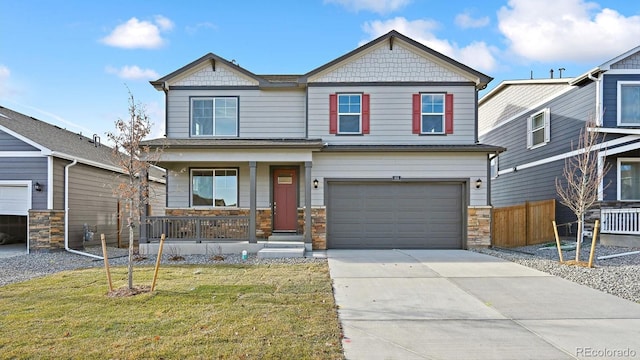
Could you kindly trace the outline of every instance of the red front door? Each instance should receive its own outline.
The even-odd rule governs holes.
[[[297,169],[275,169],[273,173],[273,231],[297,231]]]

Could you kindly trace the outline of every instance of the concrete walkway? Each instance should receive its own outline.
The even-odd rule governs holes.
[[[347,359],[624,359],[640,359],[640,305],[596,290],[513,263],[478,253],[460,250],[329,250],[327,254],[340,319],[344,333],[343,345]]]

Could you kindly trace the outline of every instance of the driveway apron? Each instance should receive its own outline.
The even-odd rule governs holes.
[[[475,252],[460,250],[329,250],[327,254],[335,298],[344,335],[343,344],[346,359],[613,359],[640,358],[640,305],[521,265]]]

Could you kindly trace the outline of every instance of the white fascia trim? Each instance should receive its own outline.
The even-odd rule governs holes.
[[[610,69],[612,70],[608,70],[605,74],[605,76],[608,74],[618,75],[631,74],[640,74],[640,69]]]
[[[0,130],[16,138],[21,141],[26,143],[38,149],[45,155],[49,155],[51,152],[51,150],[18,133],[15,132],[5,127],[0,125]]]
[[[510,122],[519,118],[532,111],[534,111],[542,107],[551,101],[560,96],[572,90],[577,89],[572,86],[567,86],[567,88],[545,99],[518,113],[504,121],[486,130],[479,132],[478,136],[480,137],[485,135],[490,132]]]
[[[605,128],[595,127],[597,128],[590,127],[587,131],[604,133],[617,134],[638,135],[640,135],[640,129],[634,129],[628,128],[630,129],[622,128]]]
[[[47,161],[47,207],[48,209],[52,209],[54,208],[53,204],[54,194],[53,188],[54,190],[53,162],[54,164],[53,157],[54,156],[48,156]]]
[[[508,174],[512,172],[529,168],[542,165],[556,161],[565,159],[585,152],[584,148],[557,155],[547,158],[515,166],[515,167],[499,171],[498,175]],[[613,146],[640,139],[640,136],[634,135],[630,135],[621,138],[615,139],[595,145],[592,151],[597,151],[604,150],[605,152],[604,156],[613,154],[611,152],[607,153],[606,150],[609,146]],[[632,144],[626,146],[638,146],[638,144]]]
[[[0,151],[0,158],[19,157],[40,157],[49,156],[41,151]]]
[[[76,160],[80,163],[107,170],[124,174],[125,172],[120,168],[116,166],[110,165],[105,164],[90,160],[85,159],[67,154],[53,151],[51,155],[57,157],[72,161]]]

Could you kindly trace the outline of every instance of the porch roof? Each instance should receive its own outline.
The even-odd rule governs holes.
[[[161,138],[143,141],[141,146],[148,146],[152,148],[177,149],[273,149],[321,149],[324,145],[321,139],[291,138],[218,138],[200,139],[196,138],[180,139],[166,139]]]

